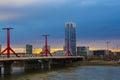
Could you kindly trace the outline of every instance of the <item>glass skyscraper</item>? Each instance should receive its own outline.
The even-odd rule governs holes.
[[[70,50],[73,55],[76,55],[76,24],[72,22],[66,22],[65,25],[65,51],[68,47],[68,40],[70,44]]]

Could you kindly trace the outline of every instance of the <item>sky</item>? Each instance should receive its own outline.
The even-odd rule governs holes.
[[[11,45],[14,47],[25,47],[26,44],[31,44],[35,47],[42,47],[44,44],[44,37],[41,36],[44,34],[49,34],[49,44],[53,47],[63,47],[64,43],[65,26],[65,22],[74,22],[76,23],[77,43],[78,46],[86,46],[102,48],[102,47],[106,47],[106,41],[109,40],[110,42],[110,48],[116,48],[116,46],[120,46],[120,0],[0,0],[0,42],[4,48],[6,45],[6,32],[1,29],[5,27],[10,27],[14,28],[11,32]]]

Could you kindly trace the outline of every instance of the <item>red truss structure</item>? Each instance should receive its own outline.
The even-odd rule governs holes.
[[[14,55],[16,55],[16,57],[19,57],[17,53],[15,53],[15,52],[10,46],[10,30],[14,28],[3,28],[3,30],[7,30],[7,48],[4,49],[0,54],[1,55],[5,52],[7,51],[7,57],[10,58],[10,51],[13,52]]]
[[[72,54],[70,50],[70,41],[68,40],[67,46],[68,44],[67,49],[65,55],[66,56],[72,56]]]
[[[44,50],[41,54],[41,56],[48,56],[48,53],[51,57],[52,55],[49,50],[48,47],[48,36],[50,35],[43,35],[45,38],[45,46]]]

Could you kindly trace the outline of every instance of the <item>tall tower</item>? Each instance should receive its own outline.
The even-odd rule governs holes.
[[[71,52],[73,55],[76,55],[76,28],[75,27],[76,27],[76,24],[72,22],[67,22],[65,23],[65,51],[68,48],[68,43],[69,43]],[[69,41],[69,42],[68,42]]]

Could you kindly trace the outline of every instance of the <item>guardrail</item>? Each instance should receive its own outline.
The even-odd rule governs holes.
[[[29,60],[42,59],[63,59],[67,58],[65,59],[70,58],[85,58],[82,56],[47,56],[49,57],[37,55],[31,54],[33,55],[21,55],[20,57],[12,56],[9,58],[6,57],[8,56],[2,56],[0,57],[0,61],[4,61],[13,60]]]

